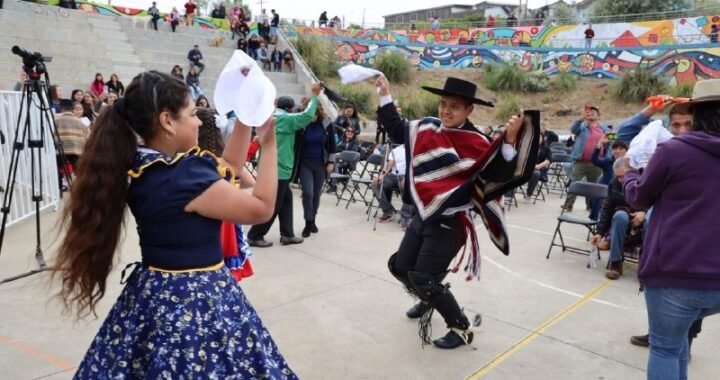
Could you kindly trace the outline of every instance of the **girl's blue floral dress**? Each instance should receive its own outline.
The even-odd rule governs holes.
[[[78,379],[298,379],[278,350],[269,333],[224,264],[220,243],[220,222],[184,211],[185,205],[226,174],[215,158],[195,148],[186,153],[171,157],[140,147],[133,168],[129,173],[132,178],[129,189],[128,204],[136,220],[143,260],[128,277],[127,284],[100,329],[75,375]]]

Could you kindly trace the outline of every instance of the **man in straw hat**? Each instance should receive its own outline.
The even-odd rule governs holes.
[[[477,236],[469,212],[474,210],[481,215],[493,242],[505,255],[509,254],[509,245],[502,218],[503,209],[497,199],[507,191],[527,181],[532,173],[537,155],[539,127],[539,113],[531,111],[514,116],[506,123],[507,132],[493,144],[467,119],[477,104],[493,108],[493,103],[476,98],[476,86],[464,80],[448,77],[443,88],[422,87],[427,91],[440,96],[438,111],[439,118],[429,117],[409,123],[400,117],[394,104],[386,78],[380,77],[376,83],[380,96],[379,121],[385,126],[391,141],[406,144],[406,184],[403,196],[404,202],[416,206],[418,213],[412,220],[396,253],[391,256],[388,263],[390,271],[420,302],[407,312],[408,318],[421,318],[420,335],[424,344],[430,344],[430,321],[435,308],[441,314],[450,330],[445,336],[433,342],[436,347],[450,349],[471,343],[473,338],[472,326],[443,280],[452,261],[456,258],[451,270],[455,273],[460,267],[465,255],[456,256],[469,236],[472,246],[465,268],[468,280],[479,276],[479,257]]]

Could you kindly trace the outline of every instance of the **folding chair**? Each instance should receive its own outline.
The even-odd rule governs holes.
[[[372,177],[378,174],[384,163],[384,159],[383,155],[377,154],[371,154],[368,158],[362,170],[358,176],[352,176],[350,179],[353,185],[351,197],[347,202],[345,208],[347,209],[352,199],[354,199],[356,193],[366,206],[374,200],[374,195],[371,190],[372,186]],[[367,196],[369,191],[373,195],[370,201],[368,201]],[[365,185],[365,186],[362,192],[360,190],[361,185]],[[369,173],[368,177],[364,176]]]
[[[571,247],[566,245],[560,228],[563,223],[578,225],[582,226],[588,229],[588,236],[594,234],[598,221],[587,218],[578,217],[564,213],[564,208],[557,218],[558,222],[547,254],[546,259],[549,259],[552,248],[556,246],[561,247],[563,252],[568,251],[574,253],[588,255],[590,254],[590,250],[575,247]],[[605,185],[586,182],[573,182],[568,189],[568,194],[592,198],[605,199],[608,194],[608,187]],[[559,245],[555,241],[559,235],[560,241]]]
[[[337,198],[336,206],[338,206],[341,200],[347,200],[342,198],[347,189],[349,183],[353,172],[356,170],[357,164],[360,158],[360,153],[353,151],[344,151],[337,154],[334,165],[334,170],[328,177],[329,182],[334,182],[336,186],[334,193]],[[339,183],[342,183],[342,190],[338,192]]]
[[[568,178],[564,170],[563,164],[572,164],[572,158],[569,154],[556,151],[552,151],[550,159],[551,163],[548,174],[548,183],[547,185],[548,193],[558,193],[562,199],[566,192],[566,183]]]
[[[506,206],[506,210],[509,211],[513,205],[513,203],[516,208],[518,207],[518,203],[516,195],[518,188],[513,188],[515,189],[510,190],[504,194],[504,205]]]
[[[547,185],[549,181],[548,170],[545,170],[541,172],[540,178],[538,182],[537,188],[533,197],[533,205],[541,198],[542,202],[546,202],[545,192],[549,192]]]

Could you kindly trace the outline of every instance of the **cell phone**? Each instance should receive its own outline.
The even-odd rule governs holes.
[[[614,141],[618,140],[618,138],[617,133],[607,133],[607,137],[608,141]]]

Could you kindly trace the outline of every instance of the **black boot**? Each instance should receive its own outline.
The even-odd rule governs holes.
[[[420,318],[427,312],[431,309],[431,306],[425,302],[424,301],[420,301],[414,305],[406,312],[406,316],[411,319],[416,319]]]
[[[470,327],[470,322],[464,314],[449,289],[449,286],[444,286],[437,280],[446,274],[435,275],[419,272],[408,272],[408,277],[419,297],[433,307],[420,320],[420,335],[424,344],[430,343],[432,329],[431,324],[432,310],[435,309],[442,315],[447,325],[452,330],[443,337],[433,342],[436,347],[446,349],[452,349],[472,342],[473,336],[473,332],[466,332]]]
[[[311,230],[309,230],[313,233],[317,233],[319,232],[318,228],[315,223],[315,219],[311,220]]]
[[[312,227],[312,221],[308,220],[305,221],[305,226],[301,234],[301,235],[303,238],[307,238],[310,236]]]

